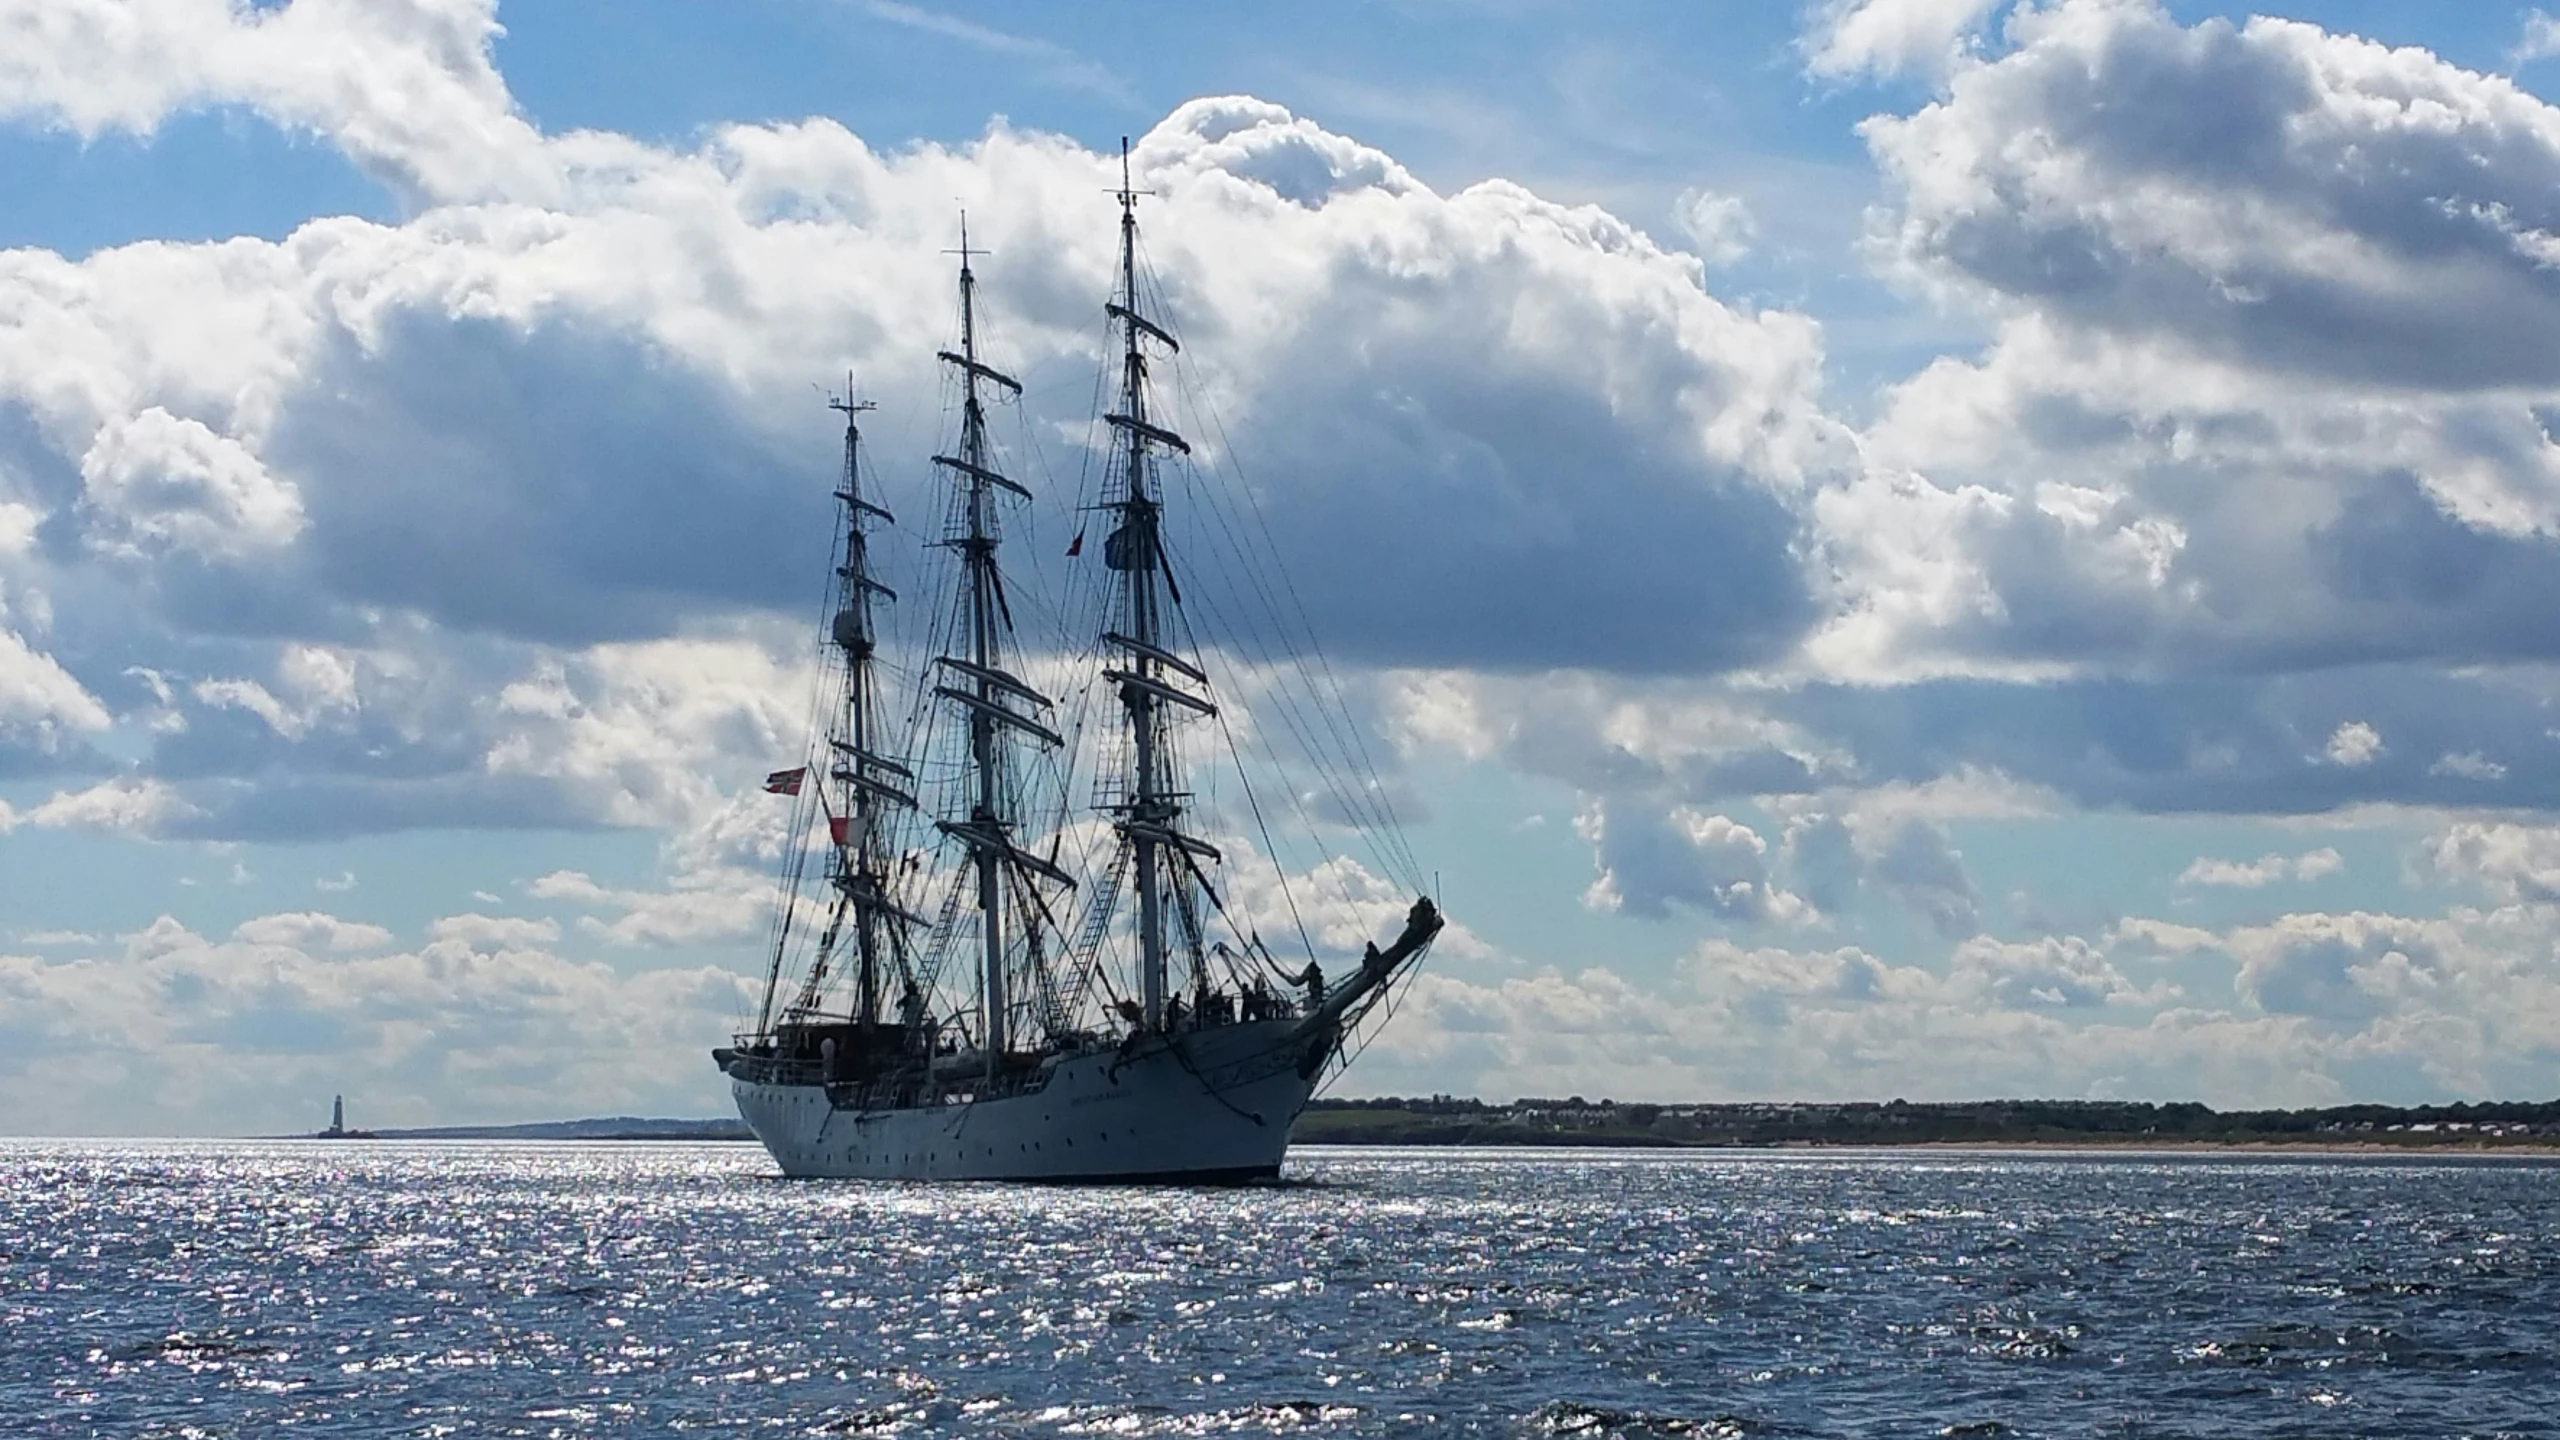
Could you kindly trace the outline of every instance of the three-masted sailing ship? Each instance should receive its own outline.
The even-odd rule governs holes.
[[[714,1053],[744,1118],[788,1175],[872,1178],[1235,1182],[1277,1175],[1296,1116],[1443,927],[1433,900],[1416,898],[1390,942],[1336,958],[1330,987],[1317,943],[1296,923],[1306,964],[1280,960],[1247,918],[1229,914],[1219,879],[1227,858],[1204,830],[1185,734],[1206,731],[1235,744],[1183,608],[1162,466],[1191,452],[1152,404],[1152,372],[1180,343],[1141,295],[1136,204],[1123,149],[1118,267],[1106,313],[1118,372],[1096,511],[1107,528],[1086,633],[1067,649],[1102,714],[1094,744],[1082,745],[1084,714],[1037,687],[1018,637],[1001,556],[1005,509],[1034,497],[1003,470],[989,434],[989,402],[1021,396],[1021,384],[980,355],[977,281],[963,227],[957,347],[938,352],[959,400],[956,442],[930,459],[948,500],[937,545],[955,561],[900,723],[877,616],[897,595],[878,575],[873,548],[896,519],[864,485],[863,404],[846,395],[839,541],[814,763],[769,775],[767,789],[802,797],[770,957],[754,1026]],[[1081,813],[1066,800],[1081,750],[1092,754],[1092,805]]]

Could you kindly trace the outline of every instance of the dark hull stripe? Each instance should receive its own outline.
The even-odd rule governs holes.
[[[886,1183],[941,1185],[952,1184],[1078,1186],[1231,1187],[1276,1181],[1280,1166],[1276,1165],[1183,1171],[1104,1174],[973,1178],[969,1177],[898,1179]],[[788,1179],[816,1183],[843,1181],[870,1184],[885,1183],[876,1177],[784,1176]]]

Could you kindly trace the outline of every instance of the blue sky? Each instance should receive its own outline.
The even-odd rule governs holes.
[[[1460,927],[1348,1089],[1643,1097],[2115,1095],[2284,1104],[2560,1094],[2560,732],[2549,603],[2560,596],[2560,204],[2560,25],[2520,5],[2297,4],[2282,11],[2134,0],[1061,7],[795,0],[554,4],[16,0],[0,12],[0,727],[0,1130],[231,1133],[304,1127],[341,1090],[378,1124],[721,1109],[709,1061],[759,960],[780,818],[753,783],[800,747],[835,441],[813,388],[863,375],[885,485],[923,494],[954,210],[985,243],[992,344],[1034,382],[1016,443],[1072,488],[1120,136],[1138,139],[1152,256],[1271,527]],[[1384,929],[1402,899],[1359,873],[1339,933]]]

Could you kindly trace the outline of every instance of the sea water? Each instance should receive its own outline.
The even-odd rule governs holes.
[[[2548,1435],[2560,1431],[2560,1167],[2507,1161],[1878,1152],[1791,1154],[1299,1150],[1280,1185],[1229,1191],[789,1182],[743,1145],[0,1142],[0,1434],[38,1436],[1141,1435],[2200,1436]]]

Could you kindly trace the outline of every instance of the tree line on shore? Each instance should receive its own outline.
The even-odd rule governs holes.
[[[1892,1144],[1985,1142],[2196,1143],[2370,1142],[2392,1144],[2519,1144],[2560,1142],[2560,1102],[2468,1102],[2415,1106],[2364,1104],[2302,1109],[2218,1111],[2201,1103],[2094,1100],[2008,1100],[1957,1102],[1771,1102],[1672,1104],[1537,1098],[1501,1102],[1437,1095],[1423,1098],[1318,1099],[1296,1125],[1296,1139],[1312,1143],[1717,1145],[1812,1143]]]

